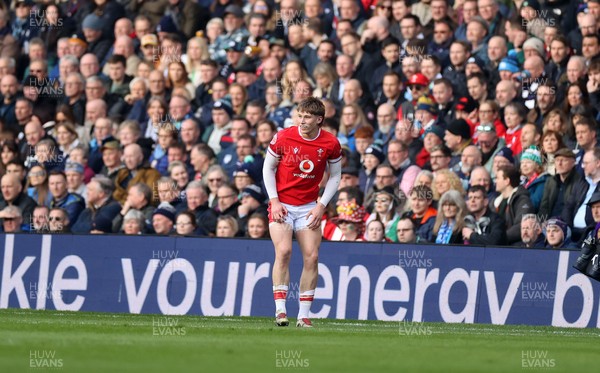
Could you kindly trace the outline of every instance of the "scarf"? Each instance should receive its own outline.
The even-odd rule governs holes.
[[[438,234],[436,238],[436,244],[448,244],[450,241],[451,237],[453,233],[453,228],[455,224],[454,222],[448,222],[446,219],[442,224],[439,230]]]

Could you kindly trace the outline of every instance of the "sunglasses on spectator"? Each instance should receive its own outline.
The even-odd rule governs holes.
[[[491,132],[495,131],[495,128],[493,126],[489,125],[480,125],[476,127],[476,130],[479,132]]]

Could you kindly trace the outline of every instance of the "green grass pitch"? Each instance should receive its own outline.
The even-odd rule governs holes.
[[[315,328],[276,327],[271,318],[207,317],[115,314],[107,313],[66,312],[7,309],[0,311],[0,372],[62,371],[67,372],[263,372],[273,371],[356,372],[519,372],[526,371],[567,372],[598,372],[598,358],[600,351],[600,331],[596,329],[571,329],[543,327],[328,320],[314,320]]]

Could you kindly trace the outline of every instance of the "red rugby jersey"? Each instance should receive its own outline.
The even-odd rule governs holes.
[[[298,127],[293,126],[279,132],[273,137],[268,149],[269,153],[278,159],[279,163],[276,172],[276,182],[279,201],[284,203],[297,206],[316,201],[319,195],[319,185],[323,177],[328,162],[332,164],[341,161],[341,147],[337,138],[328,132],[320,129],[316,138],[309,140],[302,137]]]

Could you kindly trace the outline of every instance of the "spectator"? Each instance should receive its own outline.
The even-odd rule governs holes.
[[[143,233],[145,225],[145,216],[140,210],[130,209],[125,215],[122,219],[123,222],[120,231],[127,235],[138,235]]]
[[[385,232],[383,223],[377,220],[372,220],[366,227],[365,237],[365,241],[374,242],[391,242],[385,236]],[[398,234],[398,227],[397,229],[397,236]]]
[[[232,216],[237,219],[239,216],[238,212],[238,208],[240,204],[238,197],[239,192],[233,186],[225,184],[219,187],[216,194],[217,205],[215,209],[219,216],[228,215]]]
[[[408,195],[410,204],[409,217],[414,222],[415,233],[419,238],[419,240],[433,242],[433,230],[437,214],[437,210],[431,206],[433,195],[432,190],[426,186],[415,186]]]
[[[84,168],[82,164],[72,162],[68,162],[65,167],[65,172],[67,179],[67,186],[69,193],[74,193],[78,194],[83,197],[83,198],[86,203],[88,202],[87,193],[87,187],[84,183]],[[114,182],[110,178],[111,184]]]
[[[373,204],[372,211],[366,222],[367,224],[372,220],[380,220],[385,226],[385,231],[386,237],[390,238],[392,241],[395,240],[395,225],[399,217],[397,210],[399,203],[398,199],[395,195],[392,187],[387,186],[382,189],[374,192],[370,198]]]
[[[387,153],[388,155],[387,160],[388,164],[392,167],[394,176],[395,176],[400,188],[407,196],[414,182],[416,175],[420,172],[420,168],[414,164],[413,159],[409,157],[409,147],[400,141],[396,140],[393,140],[389,143]]]
[[[89,207],[82,211],[76,221],[72,226],[71,230],[75,233],[88,233],[95,228],[107,232],[112,232],[112,222],[119,213],[121,207],[119,203],[112,199],[112,195],[115,188],[113,182],[105,176],[100,175],[94,177],[87,186],[88,190],[88,201]],[[94,221],[98,224],[102,223],[102,229],[98,226],[94,227]]]
[[[460,162],[455,165],[451,170],[458,176],[462,183],[464,190],[468,189],[469,181],[471,175],[473,170],[477,167],[481,166],[482,158],[481,152],[477,146],[473,145],[470,145],[464,148],[460,157]]]
[[[365,223],[364,222],[364,218],[366,214],[365,210],[362,206],[358,205],[354,202],[345,202],[338,205],[337,210],[338,215],[334,220],[342,232],[341,241],[363,241],[363,236]]]
[[[378,169],[380,164],[385,160],[385,155],[381,147],[376,143],[369,146],[365,151],[362,167],[359,172],[359,184],[360,188],[365,194],[370,195],[377,181],[381,183],[388,180],[381,178],[379,181],[377,178],[377,173],[376,169]],[[382,176],[384,171],[383,170],[379,172]],[[382,184],[378,189],[383,186]]]
[[[433,229],[433,233],[436,237],[435,242],[437,244],[463,244],[462,229],[464,226],[464,219],[468,212],[464,201],[464,197],[456,190],[449,190],[442,195],[439,202],[439,206],[442,211],[437,213]]]
[[[0,209],[4,209],[8,206],[18,206],[23,215],[23,224],[29,225],[31,221],[31,218],[36,202],[23,191],[23,187],[21,182],[16,175],[6,174],[1,179],[1,189],[2,197],[0,200]]]
[[[496,190],[500,195],[494,200],[492,208],[496,210],[500,216],[505,219],[507,231],[507,243],[511,245],[517,242],[521,239],[520,232],[521,219],[528,214],[534,214],[535,211],[528,192],[520,183],[520,174],[514,166],[509,165],[500,167],[496,179]]]
[[[342,169],[341,178],[338,189],[341,189],[347,187],[352,187],[359,186],[359,171],[355,167],[349,166],[351,167],[345,167]]]
[[[491,173],[494,157],[499,151],[507,145],[504,139],[498,137],[494,126],[490,124],[486,124],[477,126],[477,142],[482,154],[482,162],[487,171]]]
[[[522,184],[528,191],[535,211],[538,212],[544,190],[544,185],[548,177],[548,174],[544,172],[542,165],[541,153],[537,147],[533,146],[532,147],[525,149],[521,157],[520,167],[521,175],[523,179]]]
[[[268,220],[266,216],[260,213],[254,213],[249,217],[246,232],[246,237],[251,237],[249,238],[256,239],[269,238],[269,227]]]
[[[534,214],[527,214],[522,217],[520,230],[521,232],[521,241],[513,245],[514,246],[526,248],[541,248],[545,247],[545,238],[542,232],[540,224],[536,215]]]
[[[20,208],[14,205],[9,205],[3,209],[0,213],[0,217],[2,220],[3,233],[18,233],[22,231],[23,216]]]
[[[240,196],[240,203],[237,209],[238,223],[240,231],[240,234],[246,233],[249,216],[258,213],[262,214],[267,217],[268,213],[265,205],[266,197],[261,189],[258,185],[249,185],[242,189]]]
[[[44,205],[49,207],[52,200],[52,195],[49,191],[48,180],[48,175],[44,167],[38,164],[34,164],[30,169],[28,175],[28,181],[26,185],[27,190],[27,194],[32,198],[37,205]]]
[[[397,238],[397,242],[401,243],[412,244],[421,242],[425,242],[421,237],[416,234],[416,226],[414,222],[411,218],[409,213],[402,216],[399,220],[396,228]]]
[[[442,144],[443,145],[438,145],[432,148],[430,153],[431,165],[431,169],[434,173],[441,170],[448,170],[452,159],[452,155],[451,151],[447,146]]]
[[[208,198],[208,203],[211,208],[216,208],[218,201],[217,192],[220,187],[229,183],[229,179],[222,168],[218,165],[214,165],[209,168],[206,173],[206,178],[203,179],[203,184],[207,187],[209,195]]]
[[[115,190],[112,197],[119,203],[124,203],[127,197],[127,192],[130,186],[136,183],[141,182],[150,185],[155,185],[156,181],[161,177],[158,171],[150,167],[144,166],[144,159],[141,147],[137,144],[131,144],[124,148],[123,158],[126,167],[118,171],[115,181]]]
[[[217,219],[217,215],[215,211],[208,206],[208,196],[201,182],[197,181],[191,181],[186,188],[186,201],[188,210],[194,212],[197,224],[198,224],[198,235],[204,235],[215,234]]]
[[[216,237],[235,237],[236,233],[239,229],[236,219],[232,216],[228,215],[220,215],[217,222],[216,233]]]
[[[562,219],[572,228],[574,240],[579,240],[584,232],[587,226],[593,223],[593,217],[588,203],[595,192],[597,192],[600,179],[600,148],[594,148],[584,153],[582,161],[584,176],[577,184],[574,184],[573,189],[577,193],[572,193],[569,197],[561,215]]]
[[[177,235],[188,236],[195,235],[195,231],[197,227],[197,225],[194,213],[187,211],[182,211],[177,215],[176,220],[176,231]]]
[[[490,245],[504,245],[506,242],[506,234],[505,225],[502,217],[492,211],[488,206],[489,202],[485,188],[480,185],[474,185],[469,190],[467,194],[467,207],[469,215],[465,216],[465,225],[462,229],[462,236],[466,244],[487,246]]]
[[[35,233],[50,233],[49,220],[49,213],[50,209],[46,206],[43,205],[39,206],[39,205],[34,208],[33,213],[32,219],[31,221],[30,232]]]
[[[154,195],[158,197],[158,204],[166,202],[168,203],[177,210],[181,211],[184,206],[181,196],[181,191],[175,181],[169,177],[161,177],[156,183],[153,187],[156,192]]]
[[[171,179],[176,183],[176,188],[180,191],[179,198],[182,202],[186,198],[185,194],[185,190],[189,182],[189,174],[186,166],[184,162],[178,161],[174,161],[169,164],[168,172]]]
[[[575,155],[569,148],[561,148],[554,155],[554,159],[556,167],[556,174],[550,177],[548,177],[543,188],[543,193],[538,214],[541,220],[545,220],[545,218],[553,216],[560,216],[567,204],[569,197],[575,194],[575,186],[579,184],[583,177],[577,171],[575,167]]]
[[[552,218],[547,221],[543,230],[543,233],[546,238],[546,248],[559,249],[572,248],[575,246],[571,241],[571,233],[570,229],[567,224],[558,218]]]
[[[151,225],[154,208],[151,204],[152,203],[153,195],[152,189],[147,185],[143,183],[136,183],[130,187],[127,193],[127,197],[119,213],[113,218],[113,231],[116,232],[123,228],[124,218],[130,210],[136,210],[143,214],[145,223],[141,225],[142,232],[145,232]]]
[[[459,163],[461,159],[461,155],[467,146],[471,145],[472,139],[470,128],[468,124],[463,118],[449,123],[446,129],[444,140],[446,145],[452,152],[452,156],[449,167],[452,167]]]
[[[61,233],[70,233],[70,227],[69,229],[70,223],[69,216],[68,212],[64,209],[59,207],[54,207],[50,209],[48,220],[49,222],[49,227],[50,233],[54,234]]]
[[[208,145],[204,144],[195,144],[190,152],[190,163],[193,168],[194,174],[193,180],[197,180],[206,179],[208,176],[210,168],[216,163],[216,157],[214,151]],[[170,163],[172,161],[169,159]]]
[[[154,229],[155,234],[160,235],[168,235],[172,233],[175,222],[175,210],[170,204],[166,203],[162,203],[154,210],[152,218],[152,225]]]
[[[460,195],[464,197],[465,191],[460,180],[457,175],[448,169],[442,169],[435,173],[434,176],[432,185],[433,197],[434,202],[440,201],[442,196],[447,192],[451,190],[457,191]]]

